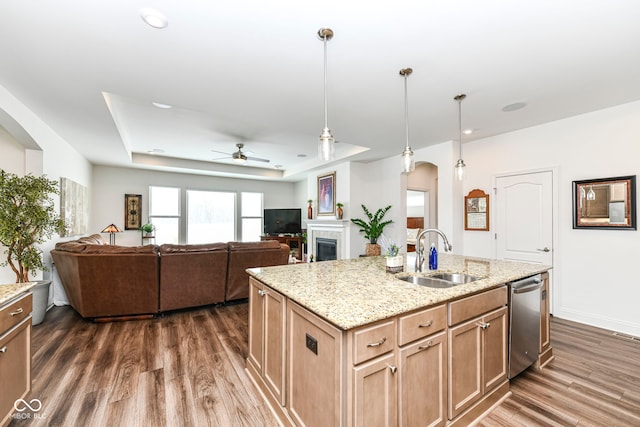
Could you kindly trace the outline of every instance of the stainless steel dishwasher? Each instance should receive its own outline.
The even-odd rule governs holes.
[[[538,357],[540,337],[540,312],[542,279],[540,274],[509,283],[510,295],[509,362],[509,378],[513,378],[534,363]]]

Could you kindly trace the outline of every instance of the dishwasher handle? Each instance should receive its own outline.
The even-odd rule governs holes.
[[[530,283],[522,282],[517,286],[512,286],[512,291],[514,294],[518,294],[530,292],[541,288],[542,284],[542,280],[536,277],[531,280]]]

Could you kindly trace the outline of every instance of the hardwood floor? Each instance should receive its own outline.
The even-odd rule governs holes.
[[[244,371],[247,348],[247,303],[172,313],[157,319],[96,324],[84,321],[70,307],[56,307],[49,311],[44,323],[33,328],[33,389],[30,399],[38,398],[43,404],[37,419],[13,420],[10,426],[215,426],[277,426],[276,421]],[[556,359],[543,370],[529,369],[511,382],[513,395],[480,422],[479,426],[640,426],[640,341],[614,336],[611,332],[553,318],[550,331]]]

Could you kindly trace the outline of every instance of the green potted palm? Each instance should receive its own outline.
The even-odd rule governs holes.
[[[38,271],[48,271],[42,260],[42,249],[38,246],[51,239],[54,233],[62,234],[65,230],[64,221],[56,211],[52,195],[59,194],[59,186],[57,181],[50,180],[43,176],[37,177],[30,175],[20,177],[16,174],[8,173],[0,168],[0,243],[6,256],[5,260],[0,262],[0,266],[10,266],[16,277],[16,283],[25,283],[30,281],[30,276]],[[48,292],[50,281],[41,282],[42,293],[39,289],[31,288],[34,295],[33,305],[33,324],[40,323],[44,317],[48,300]]]
[[[370,256],[381,255],[381,249],[377,242],[378,239],[382,234],[384,227],[392,222],[392,220],[383,220],[384,216],[391,207],[391,205],[378,209],[373,215],[363,203],[361,206],[367,217],[367,220],[356,218],[351,218],[351,223],[352,222],[360,227],[359,231],[364,233],[364,237],[369,241],[366,246],[366,255]]]

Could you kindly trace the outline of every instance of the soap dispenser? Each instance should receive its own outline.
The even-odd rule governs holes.
[[[437,270],[438,266],[438,257],[437,248],[436,250],[435,244],[432,243],[430,248],[429,255],[429,269],[432,270]]]

